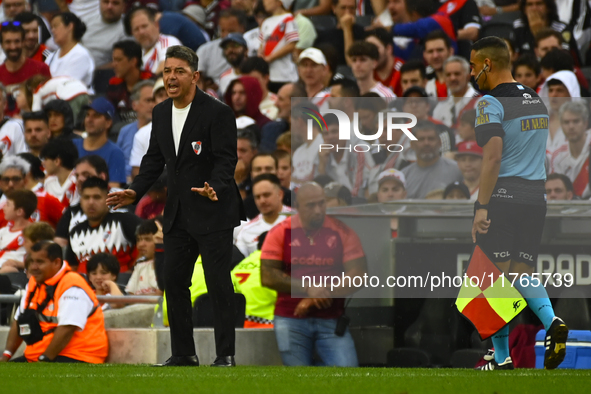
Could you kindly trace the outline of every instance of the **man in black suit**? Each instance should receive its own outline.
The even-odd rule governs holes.
[[[206,282],[214,307],[214,325],[217,357],[212,366],[234,366],[235,338],[234,323],[235,317],[234,296],[230,273],[233,237],[233,230],[245,216],[239,191],[234,181],[234,171],[237,161],[237,134],[235,118],[231,109],[198,89],[196,85],[199,78],[197,54],[187,47],[174,46],[168,48],[163,73],[165,87],[169,98],[154,108],[152,131],[149,148],[142,161],[139,173],[128,190],[111,193],[107,203],[119,207],[137,202],[158,178],[166,165],[168,172],[168,193],[163,222],[165,253],[165,285],[171,334],[172,357],[165,362],[164,366],[198,365],[193,337],[192,311],[189,289],[195,260],[201,253]]]

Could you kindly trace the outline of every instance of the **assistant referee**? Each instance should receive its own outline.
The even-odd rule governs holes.
[[[529,306],[542,322],[548,334],[545,339],[545,369],[557,368],[565,357],[568,328],[560,318],[556,317],[546,291],[537,279],[531,279],[536,262],[546,216],[545,173],[545,156],[549,117],[546,107],[535,91],[516,82],[512,77],[509,51],[505,41],[496,37],[486,37],[476,42],[472,47],[470,62],[473,76],[481,91],[489,91],[477,103],[476,136],[477,144],[484,149],[478,200],[475,204],[475,214],[471,237],[502,272],[527,276],[527,280],[515,280],[515,285],[526,300]],[[507,324],[493,336],[494,357],[479,370],[514,369],[509,350],[509,328]],[[521,282],[527,282],[528,286],[521,286]]]

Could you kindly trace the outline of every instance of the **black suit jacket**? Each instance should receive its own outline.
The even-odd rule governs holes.
[[[142,161],[139,174],[135,178],[130,188],[137,193],[136,203],[145,194],[161,174],[166,164],[168,171],[168,193],[163,222],[163,232],[169,232],[176,220],[183,220],[186,230],[198,234],[202,234],[236,227],[245,216],[242,200],[237,186],[234,180],[234,173],[237,160],[237,133],[235,117],[232,110],[228,106],[197,89],[197,91],[182,131],[177,155],[174,144],[172,130],[172,99],[168,99],[154,107],[150,142],[148,150]],[[190,190],[194,187],[203,187],[206,181],[217,193],[218,201],[212,201]]]

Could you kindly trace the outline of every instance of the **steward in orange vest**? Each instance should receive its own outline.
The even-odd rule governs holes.
[[[108,343],[102,310],[93,291],[81,275],[72,271],[67,262],[62,260],[62,248],[52,241],[41,241],[32,247],[29,271],[32,275],[26,289],[26,293],[16,314],[9,333],[4,353],[0,361],[8,361],[24,340],[27,344],[24,357],[13,361],[33,362],[40,361],[103,363],[108,355]]]

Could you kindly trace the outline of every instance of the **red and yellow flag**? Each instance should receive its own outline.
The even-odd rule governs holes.
[[[459,311],[474,324],[482,340],[489,338],[511,321],[526,307],[527,303],[520,293],[511,283],[485,254],[480,247],[476,246],[471,258],[464,280],[456,301],[456,305]],[[474,277],[479,279],[470,279]]]

